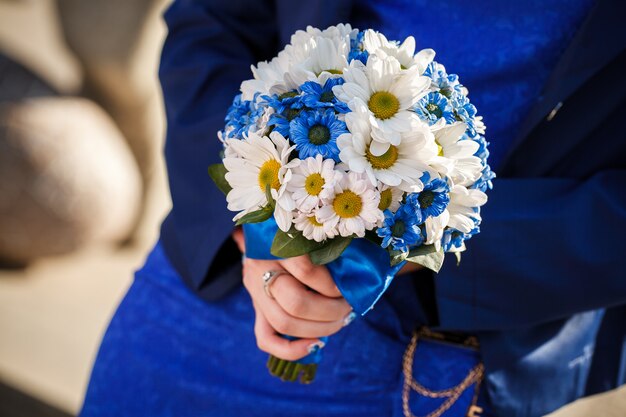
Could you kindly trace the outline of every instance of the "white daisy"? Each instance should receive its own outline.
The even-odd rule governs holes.
[[[402,139],[398,145],[390,145],[385,153],[377,156],[372,149],[374,143],[368,118],[368,111],[364,104],[357,104],[353,112],[346,114],[345,120],[350,133],[341,134],[337,139],[337,144],[340,151],[340,159],[354,172],[366,174],[372,185],[376,185],[378,181],[390,186],[398,187],[406,191],[421,191],[421,183],[419,179],[425,171],[430,171],[427,161],[436,155],[436,148],[433,141],[426,141],[432,136],[427,125],[423,123],[416,123],[414,130],[402,134]]]
[[[289,143],[279,132],[272,132],[269,137],[250,133],[245,140],[229,139],[225,141],[228,151],[223,161],[227,171],[225,178],[232,188],[227,196],[228,210],[240,212],[232,219],[237,220],[246,214],[264,207],[268,204],[266,189],[269,185],[272,198],[277,202],[274,214],[278,225],[283,231],[288,231],[291,226],[293,218],[291,211],[295,209],[295,204],[290,194],[286,189],[287,184],[291,178],[291,169],[298,166],[301,160],[295,159],[288,163],[289,156],[294,147],[289,147]]]
[[[291,46],[288,50],[290,53],[299,55],[297,59],[294,59],[294,63],[284,75],[287,84],[300,86],[307,81],[313,81],[323,85],[328,78],[340,76],[348,65],[347,59],[350,49],[350,41],[348,36],[342,38],[328,38],[321,36],[314,36],[305,43]]]
[[[279,95],[293,90],[297,88],[298,84],[289,83],[284,76],[289,70],[292,64],[292,59],[285,51],[281,51],[278,55],[270,61],[259,62],[256,66],[252,65],[251,69],[254,78],[242,82],[240,88],[242,95],[242,100],[252,100],[257,92],[262,95],[270,95],[275,94]]]
[[[383,212],[388,209],[392,212],[396,212],[400,206],[402,200],[404,195],[403,191],[396,187],[392,187],[379,182],[377,185],[377,190],[380,195],[380,200],[378,208]]]
[[[290,42],[291,46],[305,43],[314,37],[322,37],[335,40],[351,39],[355,38],[358,31],[357,29],[352,29],[351,24],[337,24],[339,25],[329,27],[323,31],[317,28],[310,26],[306,27],[306,31],[300,30],[296,31],[291,37]]]
[[[433,131],[435,140],[438,150],[437,156],[432,160],[431,165],[434,168],[442,175],[450,178],[454,184],[468,186],[472,184],[480,178],[482,171],[482,164],[481,159],[473,155],[479,150],[479,144],[472,140],[466,139],[462,139],[467,126],[463,123],[459,122],[447,126],[442,120],[431,127]]]
[[[293,175],[287,186],[287,190],[292,193],[292,197],[295,202],[296,208],[302,212],[309,213],[320,204],[320,199],[329,197],[333,191],[335,174],[334,167],[334,161],[330,159],[323,160],[322,154],[315,157],[310,157],[301,161],[300,165],[293,169]]]
[[[397,59],[403,69],[407,69],[417,65],[419,75],[423,74],[427,66],[431,63],[435,56],[435,51],[431,49],[424,49],[415,54],[415,40],[413,36],[408,37],[399,45],[395,42],[390,42],[382,33],[369,29],[364,32],[364,36],[363,47],[371,54],[375,54],[383,56],[391,56]]]
[[[345,174],[339,174],[332,195],[328,198],[323,200],[323,206],[317,211],[316,216],[318,222],[324,225],[324,230],[329,231],[336,228],[341,236],[347,237],[353,235],[364,237],[365,231],[374,229],[384,217],[382,212],[378,207],[380,200],[380,196],[369,182],[361,176],[353,172]]]
[[[481,191],[476,189],[469,189],[460,185],[453,185],[450,190],[450,202],[446,209],[450,212],[450,217],[447,226],[451,227],[465,233],[469,233],[475,226],[475,220],[481,221],[480,214],[478,208],[487,202],[487,195]]]
[[[271,115],[274,114],[275,110],[272,106],[266,106],[263,111],[262,115],[257,119],[256,124],[256,128],[255,133],[260,136],[264,135],[267,129],[267,124]]]
[[[424,243],[427,245],[434,244],[437,251],[441,248],[441,242],[445,228],[448,224],[450,218],[450,214],[448,210],[446,210],[442,213],[436,217],[431,216],[426,219],[424,225],[425,234],[426,238]]]
[[[310,240],[314,240],[317,242],[321,242],[329,238],[334,238],[337,234],[337,229],[333,228],[325,229],[323,224],[317,221],[315,212],[311,213],[299,213],[294,220],[294,227],[298,230],[302,232],[304,237]]]
[[[410,110],[417,101],[429,91],[430,81],[429,77],[419,76],[417,66],[402,71],[399,61],[390,56],[382,58],[375,55],[371,55],[365,67],[359,60],[353,60],[344,73],[345,84],[333,87],[333,92],[338,99],[347,103],[353,112],[359,105],[363,105],[368,109],[367,118],[372,127],[371,135],[374,141],[371,148],[372,153],[378,157],[388,151],[390,145],[398,145],[401,140],[401,132],[410,132],[419,121],[418,116]]]

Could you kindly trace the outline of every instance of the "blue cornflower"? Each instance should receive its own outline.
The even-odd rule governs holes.
[[[465,122],[467,125],[470,136],[474,136],[476,133],[474,119],[477,111],[475,107],[471,104],[469,100],[465,95],[461,94],[456,94],[450,102],[453,108],[458,120]]]
[[[325,82],[324,86],[322,86],[316,82],[308,81],[302,84],[300,88],[303,92],[302,101],[308,108],[334,108],[335,111],[339,113],[346,113],[350,111],[346,103],[339,101],[335,96],[332,90],[333,86],[344,84],[344,79],[340,77],[336,78],[330,78]]]
[[[282,113],[291,108],[298,109],[303,108],[303,103],[301,102],[302,96],[295,90],[290,91],[280,95],[274,94],[270,96],[262,96],[263,99],[266,100],[269,106],[274,108],[276,113]]]
[[[442,247],[444,252],[448,252],[453,248],[460,249],[463,245],[464,241],[471,239],[475,235],[481,232],[477,223],[476,226],[468,233],[464,233],[452,228],[448,228],[444,231],[442,239]]]
[[[285,137],[288,137],[289,133],[290,119],[287,117],[280,114],[275,113],[269,116],[267,126],[272,128],[273,130],[278,132]]]
[[[295,145],[301,159],[309,157],[314,157],[320,153],[326,159],[333,159],[339,162],[339,151],[336,141],[338,136],[348,131],[345,123],[337,118],[335,112],[330,109],[324,110],[321,109],[313,111],[304,111],[296,118],[290,122],[289,137]]]
[[[421,218],[425,220],[428,216],[436,217],[443,213],[450,201],[449,192],[449,186],[445,180],[436,178],[429,181],[429,175],[425,174],[423,178],[421,179],[424,184],[424,189],[418,193],[412,193],[407,196],[406,199],[407,204],[413,205],[417,211],[421,213]]]
[[[455,95],[461,93],[462,86],[459,82],[457,74],[447,74],[444,66],[434,61],[427,66],[424,75],[432,79],[432,85],[437,87],[440,93],[450,99]]]
[[[490,166],[485,164],[484,168],[483,168],[481,176],[470,188],[481,190],[479,191],[485,192],[493,188],[493,184],[492,180],[496,177],[496,174],[491,170]]]
[[[349,63],[355,59],[360,61],[364,64],[366,64],[369,54],[364,48],[363,44],[364,32],[359,32],[354,39],[351,39],[350,44],[351,48],[348,57],[348,61]]]
[[[291,91],[280,95],[264,96],[263,97],[270,107],[274,108],[274,113],[269,117],[267,126],[280,133],[285,137],[289,136],[290,123],[292,120],[298,117],[304,105],[301,95],[295,91]]]
[[[445,119],[447,123],[452,123],[456,120],[449,100],[443,95],[437,92],[431,92],[418,101],[414,108],[414,110],[422,120],[426,121],[429,125],[433,125],[441,118]]]
[[[488,148],[489,142],[487,142],[484,136],[480,135],[476,135],[472,138],[470,138],[479,144],[479,148],[474,155],[475,156],[479,158],[480,158],[483,163],[487,163],[486,162],[490,154]]]
[[[258,119],[263,113],[265,107],[256,102],[256,96],[254,101],[242,100],[242,95],[238,94],[234,99],[232,104],[229,109],[225,118],[226,126],[224,133],[226,138],[243,138],[244,135],[248,133],[251,127],[255,127]]]
[[[385,249],[391,245],[392,249],[403,252],[408,252],[411,246],[419,245],[423,243],[424,237],[418,224],[422,221],[412,205],[404,204],[399,207],[397,211],[393,213],[389,210],[385,210],[384,214],[385,216],[383,226],[377,229],[377,235],[383,239],[381,246]]]

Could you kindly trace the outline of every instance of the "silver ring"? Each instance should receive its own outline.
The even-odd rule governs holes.
[[[270,299],[275,299],[271,292],[271,285],[277,277],[283,274],[286,274],[286,271],[281,270],[275,271],[277,270],[271,270],[264,273],[262,277],[263,281],[263,287],[266,294]]]

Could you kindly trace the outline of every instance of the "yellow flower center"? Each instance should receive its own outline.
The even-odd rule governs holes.
[[[382,120],[391,118],[398,112],[400,105],[399,100],[391,93],[384,91],[373,93],[368,102],[369,110],[373,113],[375,117]]]
[[[341,70],[333,69],[329,69],[324,71],[331,73],[332,74],[339,75],[343,74],[343,71]]]
[[[318,222],[315,216],[310,216],[312,217],[308,217],[309,222],[314,226],[318,227],[322,227],[323,225],[322,223]]]
[[[322,190],[323,186],[325,185],[325,181],[321,174],[317,173],[313,173],[306,178],[305,183],[305,189],[309,195],[318,196]]]
[[[392,200],[392,193],[391,189],[386,189],[381,192],[381,196],[379,206],[378,205],[379,210],[383,211],[387,209],[391,206]]]
[[[264,193],[268,185],[272,188],[276,190],[280,189],[280,182],[278,176],[279,169],[281,168],[281,164],[274,159],[270,159],[263,164],[260,169],[258,177],[259,186],[260,186]]]
[[[325,69],[316,74],[316,76],[318,76],[323,72],[327,72],[335,75],[339,75],[343,74],[343,72],[342,70],[332,69]]]
[[[444,156],[443,148],[437,141],[436,143],[438,150],[438,156]]]
[[[351,190],[347,190],[336,196],[333,202],[333,207],[338,216],[342,218],[350,218],[358,216],[361,212],[363,204],[360,196],[359,196]]]
[[[373,155],[370,150],[370,145],[366,150],[366,158],[373,168],[377,170],[387,169],[392,167],[396,162],[398,158],[398,150],[396,146],[390,145],[389,149],[383,154],[379,156]]]

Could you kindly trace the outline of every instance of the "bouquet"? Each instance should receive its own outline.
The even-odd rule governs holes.
[[[373,30],[360,31],[342,24],[322,30],[310,27],[295,33],[286,47],[275,58],[252,67],[253,79],[244,81],[227,114],[224,129],[217,134],[224,145],[222,163],[209,167],[209,174],[224,193],[237,225],[244,225],[248,258],[262,259],[283,258],[308,254],[314,263],[327,265],[339,289],[358,315],[369,311],[405,263],[414,262],[438,273],[447,251],[456,254],[458,263],[469,239],[479,232],[481,206],[487,202],[486,192],[494,176],[487,163],[488,153],[484,126],[457,75],[448,74],[444,66],[434,61],[435,52],[428,48],[415,53],[415,38],[409,37],[400,44]],[[321,353],[316,352],[294,363],[270,356],[268,364],[271,373],[288,381],[311,382]]]

